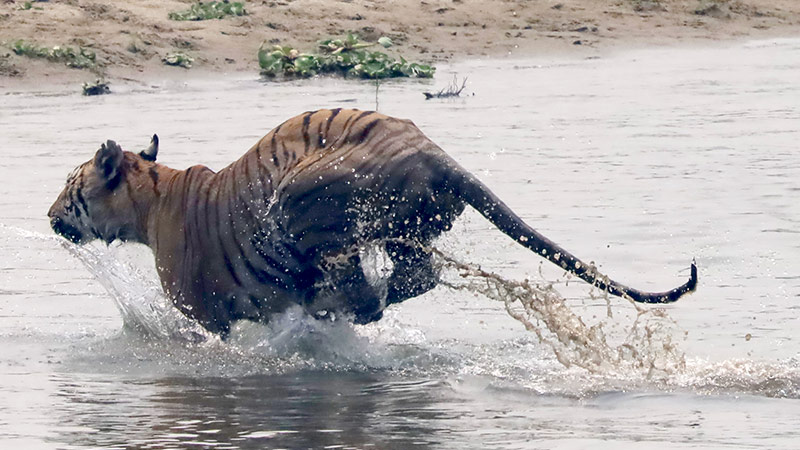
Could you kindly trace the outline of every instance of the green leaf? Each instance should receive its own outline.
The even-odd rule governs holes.
[[[294,67],[294,72],[298,75],[306,77],[315,75],[320,66],[319,62],[316,56],[312,55],[304,54],[296,58],[293,63]]]
[[[388,37],[384,36],[378,39],[378,43],[385,48],[390,48],[393,44],[392,40]]]
[[[179,52],[168,54],[161,60],[167,65],[176,66],[182,67],[187,69],[191,67],[194,59],[187,55],[183,53]]]
[[[20,39],[14,42],[11,46],[12,51],[16,54],[33,58],[44,58],[54,62],[61,62],[69,67],[78,68],[87,68],[94,67],[96,59],[96,55],[93,51],[80,47],[77,49],[66,46],[42,47],[32,43],[26,42]]]
[[[197,21],[215,19],[221,19],[227,16],[239,16],[248,15],[242,2],[224,2],[211,1],[213,2],[201,3],[203,2],[193,4],[188,10],[168,13],[168,18],[172,20],[181,21]]]
[[[373,79],[414,76],[427,78],[432,77],[435,70],[432,66],[410,63],[403,57],[396,58],[380,51],[370,51],[365,48],[380,45],[385,48],[392,45],[391,39],[383,36],[376,42],[369,43],[361,42],[355,33],[348,33],[344,39],[327,39],[318,41],[317,46],[319,54],[300,53],[291,47],[275,45],[270,51],[262,44],[258,51],[258,61],[264,76],[283,76],[306,77],[321,73],[339,73],[348,76]]]
[[[356,46],[359,42],[359,38],[357,34],[352,33],[348,33],[346,37],[344,42],[344,46],[347,48],[352,48]]]

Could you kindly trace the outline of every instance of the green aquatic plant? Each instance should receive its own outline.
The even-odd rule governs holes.
[[[392,47],[393,43],[390,38],[384,36],[380,38],[375,42],[371,43],[361,41],[358,35],[353,33],[348,33],[344,39],[328,39],[320,41],[319,44],[320,49],[327,53],[334,54],[345,52],[349,52],[377,45],[380,45],[386,48]]]
[[[60,46],[48,47],[40,46],[34,43],[20,39],[11,44],[11,49],[15,54],[32,58],[41,58],[56,62],[63,62],[69,67],[82,69],[95,67],[96,62],[96,54],[92,51],[81,47],[75,48],[67,46]]]
[[[166,55],[162,60],[166,65],[182,67],[187,69],[191,67],[194,60],[193,58],[181,52],[174,52]]]
[[[388,49],[393,43],[388,37],[383,37],[374,42],[362,42],[354,33],[349,33],[344,39],[327,39],[319,42],[320,53],[301,53],[292,47],[275,45],[271,47],[261,46],[257,54],[262,75],[270,77],[282,76],[293,77],[306,77],[327,73],[371,79],[377,79],[399,77],[412,77],[431,78],[436,68],[418,63],[410,63],[402,57],[397,59],[379,51],[371,51],[366,49],[378,45]]]
[[[275,45],[270,49],[264,49],[263,44],[258,53],[259,64],[262,70],[262,74],[266,76],[274,76],[281,75],[305,77],[312,76],[319,72],[323,68],[317,55],[314,55],[301,53],[291,47]]]
[[[39,10],[39,11],[43,10],[43,8],[38,6],[33,6],[33,3],[30,1],[24,1],[17,9],[22,11],[33,10]],[[45,0],[33,0],[36,1],[47,1]]]
[[[188,10],[175,12],[170,12],[168,15],[169,19],[179,21],[196,21],[216,19],[221,19],[227,16],[240,16],[247,15],[243,2],[233,2],[223,1],[221,2],[213,1],[205,3],[201,2],[193,4]]]

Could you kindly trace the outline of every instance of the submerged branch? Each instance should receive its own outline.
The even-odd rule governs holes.
[[[443,98],[456,97],[460,96],[461,92],[465,89],[468,78],[465,77],[459,86],[458,82],[457,75],[454,75],[453,80],[448,87],[444,88],[439,91],[435,93],[427,92],[422,92],[426,100],[434,98]]]

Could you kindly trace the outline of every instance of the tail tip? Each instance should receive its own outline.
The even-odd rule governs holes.
[[[691,265],[691,274],[689,282],[687,284],[687,288],[688,288],[687,292],[693,292],[696,288],[698,281],[698,272],[696,262],[697,261],[693,258]]]

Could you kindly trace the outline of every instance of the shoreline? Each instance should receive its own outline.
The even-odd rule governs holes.
[[[518,54],[494,55],[475,57],[457,56],[437,64],[435,77],[427,79],[431,83],[430,90],[436,90],[448,87],[449,76],[463,74],[446,71],[454,66],[475,61],[517,64],[546,64],[604,59],[650,51],[681,51],[722,49],[739,45],[777,43],[783,40],[800,40],[800,36],[779,35],[759,38],[745,37],[717,40],[678,41],[658,44],[620,45],[592,54],[552,51],[533,54]],[[156,90],[168,87],[182,86],[191,88],[206,84],[210,85],[230,83],[260,83],[267,85],[302,80],[329,79],[346,80],[357,82],[373,83],[377,80],[350,77],[346,78],[330,74],[320,74],[307,78],[272,79],[262,76],[257,69],[250,70],[218,71],[206,67],[178,72],[169,70],[144,72],[139,76],[124,68],[116,69],[102,79],[110,84],[110,95],[120,92]],[[48,73],[37,73],[32,77],[0,77],[0,95],[8,95],[38,93],[48,95],[80,95],[83,83],[95,81],[99,76],[85,70],[70,69],[74,73],[52,75]],[[401,82],[411,78],[387,78],[384,82]]]
[[[0,4],[0,90],[15,91],[76,89],[79,93],[82,84],[100,78],[115,84],[147,85],[156,80],[183,80],[235,76],[260,75],[255,53],[261,44],[292,45],[300,51],[313,50],[317,41],[355,31],[367,42],[388,35],[396,44],[385,53],[435,65],[474,59],[524,59],[559,56],[583,58],[603,57],[635,49],[709,46],[746,41],[800,37],[800,2],[785,0],[600,0],[587,5],[579,0],[502,1],[462,0],[348,0],[344,1],[296,0],[245,2],[248,15],[194,22],[168,20],[169,12],[188,9],[192,2],[177,0],[135,0],[122,4],[75,0],[29,2],[15,1]],[[56,45],[87,48],[98,55],[94,69],[71,69],[62,63],[16,55],[9,46],[19,39],[50,47]],[[179,50],[195,58],[191,69],[163,65],[163,56]]]

